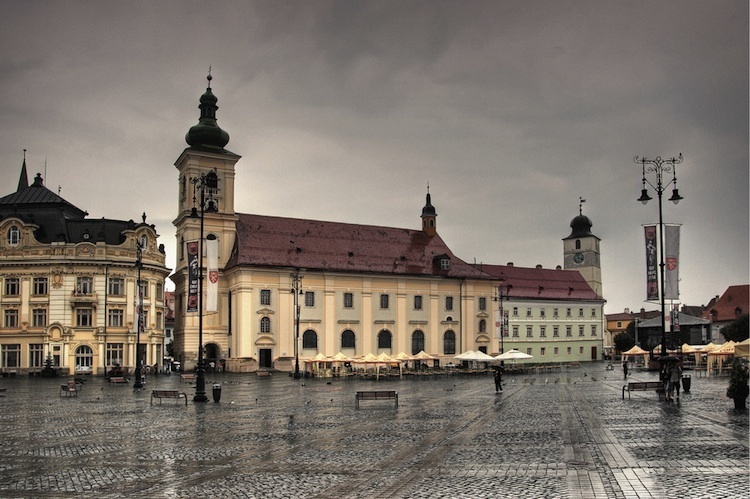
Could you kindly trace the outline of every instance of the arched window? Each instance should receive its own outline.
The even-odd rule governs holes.
[[[342,349],[346,348],[355,349],[355,335],[353,331],[347,329],[347,330],[343,331],[341,337],[341,347]]]
[[[307,329],[309,330],[304,331],[302,338],[302,349],[317,349],[318,346],[317,335],[313,330]]]
[[[392,344],[392,334],[387,330],[381,330],[378,334],[377,341],[378,339],[378,349],[390,349]]]
[[[84,345],[80,345],[76,350],[75,357],[76,355],[75,363],[77,369],[82,368],[91,368],[93,365],[93,352],[90,346]]]
[[[581,242],[580,240],[576,240],[575,245],[575,249],[581,249]]]
[[[485,333],[486,331],[486,320],[482,319],[479,322],[478,326],[480,334],[481,333]]]
[[[260,320],[260,332],[263,334],[270,334],[271,332],[271,322],[269,317],[262,317]]]
[[[425,340],[424,333],[420,330],[415,330],[412,334],[412,356],[417,354],[425,349]]]
[[[17,246],[20,242],[20,229],[16,226],[11,226],[8,232],[8,244],[11,246]]]
[[[444,333],[443,342],[443,353],[447,355],[456,353],[456,336],[454,331],[449,330]]]

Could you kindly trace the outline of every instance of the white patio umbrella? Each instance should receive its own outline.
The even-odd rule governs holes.
[[[533,356],[519,351],[516,348],[495,357],[494,356],[494,360],[500,360],[502,361],[507,360],[511,360],[528,359],[533,358]]]

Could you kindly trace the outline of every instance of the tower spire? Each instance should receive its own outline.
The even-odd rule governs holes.
[[[23,190],[29,186],[28,181],[27,169],[26,164],[26,149],[23,149],[23,161],[19,181],[17,189],[17,192]]]

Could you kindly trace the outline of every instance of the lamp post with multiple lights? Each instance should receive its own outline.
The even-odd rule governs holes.
[[[211,213],[216,211],[214,195],[218,189],[218,177],[216,171],[212,170],[190,179],[194,186],[194,196],[193,201],[195,205],[195,191],[200,190],[200,212],[193,206],[190,217],[200,219],[200,236],[198,270],[198,312],[199,316],[198,335],[198,361],[196,371],[196,388],[193,402],[208,402],[205,389],[205,370],[203,350],[203,285],[204,217],[205,213]]]
[[[143,388],[142,377],[142,364],[140,348],[140,337],[143,327],[143,292],[141,280],[142,258],[142,254],[144,247],[144,243],[140,239],[136,239],[136,262],[137,276],[136,289],[138,294],[137,309],[138,307],[135,358],[136,364],[134,374],[135,380],[133,384],[133,389],[135,390]]]
[[[665,272],[664,249],[663,214],[662,198],[664,191],[673,184],[673,192],[669,200],[676,204],[683,199],[679,194],[676,183],[676,165],[682,163],[683,159],[681,153],[677,158],[663,159],[659,156],[654,159],[650,159],[635,157],[634,161],[642,165],[642,192],[639,201],[645,204],[652,199],[648,194],[647,183],[656,192],[658,199],[659,228],[660,268],[660,294],[661,316],[661,359],[665,359],[667,355],[666,336],[666,324],[665,315],[666,311],[665,298]],[[656,185],[652,184],[646,177],[646,173],[654,173],[656,178]],[[665,184],[663,178],[664,173],[672,175],[672,179]]]
[[[299,272],[296,272],[290,275],[292,282],[292,287],[291,292],[294,297],[294,314],[295,342],[294,346],[295,362],[294,379],[299,379],[301,376],[299,368],[299,331],[300,313],[299,296],[301,293],[300,289],[301,281],[305,276],[299,274]]]

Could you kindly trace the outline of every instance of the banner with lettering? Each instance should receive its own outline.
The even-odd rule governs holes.
[[[218,309],[218,278],[219,274],[218,267],[218,240],[210,235],[206,240],[207,270],[208,278],[206,296],[206,306],[205,308],[207,312],[216,312]]]
[[[191,241],[186,242],[187,256],[188,284],[188,289],[187,312],[198,312],[199,297],[198,292],[199,294],[199,245],[198,241]]]
[[[664,298],[670,300],[679,300],[679,261],[680,239],[680,225],[668,225],[664,227],[665,233],[665,283]]]
[[[658,278],[657,257],[656,226],[654,225],[650,225],[648,226],[644,226],[645,234],[646,257],[647,269],[647,300],[659,300]]]

